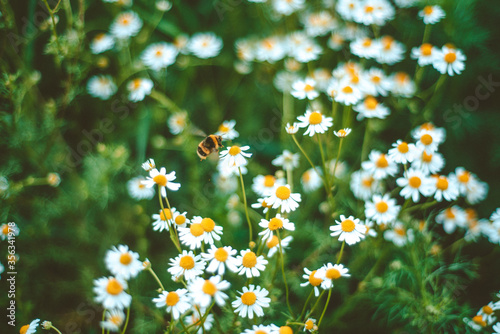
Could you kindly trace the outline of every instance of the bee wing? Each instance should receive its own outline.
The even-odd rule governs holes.
[[[190,133],[195,136],[203,137],[207,137],[207,134],[202,130],[194,126],[193,126],[189,129],[191,130]]]

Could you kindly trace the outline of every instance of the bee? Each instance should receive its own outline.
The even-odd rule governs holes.
[[[204,140],[200,142],[197,148],[197,153],[201,160],[203,160],[207,158],[211,153],[218,152],[219,148],[223,147],[222,142],[222,137],[219,135],[212,135],[214,134],[207,136]]]

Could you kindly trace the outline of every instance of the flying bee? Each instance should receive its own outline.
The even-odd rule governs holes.
[[[201,160],[203,160],[207,158],[211,153],[218,152],[219,148],[223,147],[222,142],[222,137],[219,135],[212,135],[214,134],[207,136],[204,140],[200,142],[197,149],[197,153]]]

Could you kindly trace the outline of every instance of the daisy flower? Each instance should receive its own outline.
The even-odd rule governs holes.
[[[176,289],[178,290],[167,292],[169,291],[164,291],[156,298],[152,300],[155,304],[157,308],[161,308],[165,307],[167,312],[172,314],[172,317],[176,320],[180,318],[182,314],[183,314],[191,308],[191,301],[187,289]]]
[[[99,54],[111,49],[112,49],[115,44],[114,38],[110,35],[103,33],[99,33],[101,34],[96,35],[92,41],[90,45],[91,52],[94,54]]]
[[[222,39],[213,33],[209,32],[207,33],[196,33],[191,37],[187,46],[187,49],[196,56],[203,59],[212,58],[218,55],[223,46]]]
[[[178,49],[174,45],[163,42],[151,44],[142,52],[141,58],[142,62],[149,68],[155,71],[159,71],[166,68],[171,65],[175,63],[178,53]]]
[[[426,6],[418,13],[419,17],[423,19],[424,24],[434,24],[438,22],[443,18],[445,17],[445,13],[441,7],[436,5],[432,6]]]
[[[331,289],[334,285],[333,281],[338,279],[342,277],[350,277],[350,274],[348,274],[348,269],[341,264],[337,264],[333,265],[332,263],[328,263],[322,267],[317,271],[317,276],[322,280],[321,287],[326,290],[327,289]]]
[[[212,244],[206,253],[201,254],[204,259],[208,264],[206,271],[210,273],[216,273],[221,276],[224,275],[226,267],[233,272],[238,272],[238,261],[234,256],[238,253],[230,246],[225,246],[218,248]]]
[[[271,238],[266,241],[266,246],[269,250],[267,255],[267,259],[271,257],[279,251],[279,240],[277,236],[273,235]],[[282,252],[285,253],[285,251],[288,247],[293,238],[292,236],[288,236],[284,238],[281,241]]]
[[[187,212],[180,213],[179,211],[175,210],[175,208],[172,208],[172,220],[175,224],[174,226],[179,229],[179,228],[183,228],[186,227],[187,224],[191,223],[191,220],[186,217],[187,213]]]
[[[263,240],[270,240],[273,236],[275,231],[281,229],[285,229],[289,231],[294,231],[295,227],[294,223],[289,222],[289,220],[283,217],[278,213],[275,217],[270,219],[269,221],[265,219],[261,219],[259,226],[265,229],[258,234],[262,236]]]
[[[154,159],[150,158],[145,162],[141,164],[141,166],[146,172],[150,172],[152,170],[156,168],[155,162]]]
[[[136,79],[129,81],[127,85],[127,89],[129,90],[129,101],[136,102],[144,100],[145,96],[150,94],[152,90],[153,86],[153,82],[149,79],[143,78],[136,78]]]
[[[305,28],[308,35],[313,37],[325,35],[330,32],[338,26],[337,22],[335,18],[328,12],[323,10],[323,11],[312,13],[307,14],[302,17],[302,22]]]
[[[423,187],[427,179],[424,173],[418,169],[410,168],[406,172],[404,177],[398,178],[396,181],[397,185],[402,188],[399,195],[407,199],[411,198],[415,204],[417,202],[420,200],[420,194],[426,196],[424,192]]]
[[[316,81],[314,79],[310,78],[306,78],[305,80],[299,80],[297,81],[292,84],[292,88],[291,95],[298,99],[302,100],[307,98],[309,100],[313,100],[319,96],[319,92],[315,89],[316,85]]]
[[[173,219],[173,215],[176,211],[176,209],[172,207],[172,210],[166,208],[164,209],[159,211],[159,214],[153,214],[151,218],[155,220],[153,223],[153,230],[156,231],[161,232],[164,230],[169,231],[170,224]]]
[[[434,45],[427,43],[423,43],[420,47],[416,47],[412,49],[411,54],[411,58],[413,59],[417,59],[418,65],[422,67],[428,65],[432,64],[437,53],[438,53],[438,49],[433,46]]]
[[[365,58],[369,59],[374,57],[377,50],[375,47],[376,45],[373,41],[373,40],[367,37],[362,37],[364,38],[358,38],[353,41],[350,43],[350,47],[351,53],[361,58]]]
[[[230,121],[225,121],[218,127],[218,131],[214,134],[216,135],[220,135],[223,139],[228,140],[232,140],[238,137],[240,135],[239,134],[234,128],[236,124],[236,120],[228,120]]]
[[[351,174],[350,188],[356,198],[360,199],[365,200],[369,199],[372,195],[380,189],[380,182],[374,178],[372,173],[363,170],[359,170]]]
[[[299,284],[303,287],[308,286],[306,285],[311,285],[313,288],[315,296],[318,297],[319,295],[319,288],[321,285],[324,279],[318,275],[318,270],[314,270],[312,271],[306,268],[303,269],[305,273],[302,277],[302,278],[307,280],[306,282]]]
[[[422,171],[425,175],[434,174],[440,172],[444,166],[444,159],[440,153],[436,152],[429,154],[426,153],[425,150],[421,150],[416,156],[411,166],[414,169]]]
[[[316,111],[306,110],[305,114],[296,118],[299,120],[298,126],[301,128],[308,128],[304,134],[304,135],[308,135],[311,137],[317,133],[325,133],[333,124],[333,118],[329,117],[325,117],[320,111]]]
[[[440,144],[444,141],[443,137],[438,134],[440,133],[432,130],[422,129],[413,133],[413,137],[416,141],[417,148],[424,150],[427,154],[436,152],[439,144]]]
[[[241,334],[276,334],[281,333],[280,328],[273,324],[265,326],[266,325],[253,325],[252,329],[247,329]]]
[[[310,168],[303,173],[301,177],[301,181],[302,187],[305,192],[310,193],[322,187],[323,183],[321,175],[318,172],[316,168]]]
[[[500,305],[496,305],[498,304],[491,302],[486,305],[482,307],[481,308],[478,312],[477,315],[481,315],[488,325],[492,325],[497,319],[494,314],[494,310],[495,311],[500,309]]]
[[[35,333],[37,328],[39,325],[40,319],[34,319],[30,324],[22,326],[20,330],[20,333],[23,334],[31,334]]]
[[[246,275],[247,278],[256,277],[260,276],[260,271],[263,271],[268,263],[268,261],[261,255],[258,256],[253,252],[249,249],[245,250],[241,250],[240,253],[236,258],[238,267],[238,275]]]
[[[358,112],[357,119],[359,122],[365,118],[374,118],[385,119],[390,113],[389,109],[382,103],[379,103],[375,97],[371,96],[367,96],[362,103],[357,104],[353,108],[354,111]]]
[[[18,225],[12,222],[8,222],[10,223],[5,223],[1,225],[0,226],[0,240],[5,240],[9,238],[9,233],[12,233],[12,235],[17,237],[19,234],[19,230]]]
[[[437,51],[436,55],[434,59],[433,66],[436,70],[442,74],[446,73],[450,76],[454,76],[454,74],[461,74],[465,67],[465,63],[466,57],[460,49],[451,48],[447,46],[443,46],[441,50]]]
[[[434,197],[437,201],[441,202],[443,199],[447,201],[454,201],[459,195],[457,184],[445,176],[432,176],[427,179],[422,187],[422,191],[426,196],[430,196],[434,195]]]
[[[304,331],[315,332],[318,330],[318,326],[316,324],[316,319],[310,318],[309,318],[305,321],[304,326]]]
[[[471,204],[475,204],[485,199],[487,195],[488,191],[488,184],[484,182],[479,181],[477,178],[473,178],[469,182],[467,189],[466,196],[466,200]]]
[[[206,309],[201,309],[195,305],[192,309],[193,309],[193,311],[191,315],[184,318],[185,323],[187,326],[196,325],[199,329],[198,330],[195,334],[203,334],[203,332],[209,333],[209,332],[213,326],[214,319],[214,315],[213,314],[209,314],[205,317]],[[205,319],[202,328],[200,328],[200,317]]]
[[[396,246],[400,247],[404,246],[407,242],[413,242],[414,239],[413,230],[405,228],[401,222],[396,222],[393,228],[388,230],[384,231],[384,238],[385,240],[393,242]]]
[[[464,210],[458,206],[454,205],[454,206],[448,208],[442,211],[437,215],[435,219],[437,223],[442,224],[444,230],[447,234],[451,234],[455,231],[457,227],[465,228],[467,224],[467,216]]]
[[[118,309],[112,309],[114,310],[106,311],[105,316],[105,321],[100,321],[100,325],[102,329],[110,331],[114,332],[118,332],[120,327],[121,327],[125,320],[125,315],[123,311]]]
[[[169,263],[170,267],[167,271],[172,275],[173,280],[177,280],[180,276],[184,276],[185,280],[189,281],[193,279],[197,276],[202,275],[205,268],[206,263],[201,259],[201,255],[195,256],[193,252],[189,251],[183,250],[182,254],[178,255],[175,259],[170,259]]]
[[[357,103],[362,99],[362,94],[358,87],[353,85],[348,81],[344,80],[341,82],[333,83],[333,87],[331,88],[337,92],[335,96],[334,95],[334,100],[345,105],[352,105]]]
[[[197,277],[190,282],[188,289],[190,291],[191,297],[197,304],[203,308],[209,307],[213,298],[218,306],[225,306],[225,301],[228,297],[226,293],[223,292],[223,290],[227,290],[231,284],[225,280],[222,280],[220,276],[213,276],[206,280],[201,277]]]
[[[369,155],[369,161],[362,162],[362,168],[366,171],[372,173],[374,179],[379,180],[384,178],[388,176],[393,176],[398,172],[398,167],[396,163],[387,155],[375,150],[372,150]]]
[[[323,51],[321,47],[313,41],[308,40],[304,43],[300,45],[295,48],[290,48],[290,52],[293,57],[299,62],[303,63],[307,63],[311,61],[317,60]]]
[[[252,189],[257,195],[262,196],[268,196],[272,193],[276,186],[280,186],[285,184],[284,179],[278,179],[272,175],[257,175],[253,180]]]
[[[399,62],[404,59],[404,55],[406,50],[404,44],[395,40],[390,36],[384,36],[375,42],[377,44],[376,48],[379,51],[375,53],[375,58],[378,63],[383,64],[387,64],[392,65]]]
[[[269,292],[264,288],[250,284],[247,288],[245,285],[242,289],[242,292],[238,292],[240,295],[236,300],[232,302],[232,307],[236,309],[233,311],[241,317],[246,318],[253,319],[254,313],[258,317],[262,317],[264,314],[263,308],[269,307],[271,299],[268,296]]]
[[[352,21],[356,12],[358,8],[361,4],[358,0],[340,0],[336,2],[336,12],[338,12],[343,19],[347,21]]]
[[[341,129],[338,131],[334,131],[335,136],[339,137],[340,138],[344,138],[348,136],[351,132],[352,130],[349,128],[343,128],[345,129]]]
[[[103,308],[108,309],[123,309],[129,307],[132,299],[130,295],[125,292],[128,286],[126,281],[122,278],[118,277],[103,277],[93,281],[95,286],[93,290],[96,294],[95,301],[102,304]]]
[[[129,12],[124,12],[118,15],[110,27],[110,31],[116,38],[121,39],[125,39],[136,35],[142,27],[143,23],[139,16],[133,11],[127,11]]]
[[[224,150],[220,153],[221,163],[231,168],[237,168],[243,166],[247,164],[246,158],[252,157],[252,153],[245,152],[251,148],[248,146],[240,146],[234,145]]]
[[[401,140],[397,140],[397,142],[392,144],[393,148],[388,150],[388,155],[394,162],[398,163],[405,164],[409,162],[412,162],[417,152],[415,144],[405,142]]]
[[[287,150],[284,150],[282,154],[276,157],[271,163],[275,166],[279,166],[283,167],[284,170],[292,170],[299,166],[299,161],[300,155],[297,153],[293,153]]]
[[[139,259],[139,254],[135,252],[129,250],[128,246],[124,245],[118,245],[118,247],[113,246],[111,250],[108,250],[105,257],[105,261],[107,269],[114,275],[118,278],[123,278],[124,280],[128,280],[137,276],[143,269],[142,263]]]
[[[344,44],[345,40],[343,36],[339,33],[337,32],[333,32],[330,36],[327,42],[327,46],[333,50],[336,51],[340,51],[342,48]]]
[[[337,221],[336,222],[337,225],[330,226],[331,235],[332,237],[339,236],[339,241],[345,241],[348,245],[352,245],[360,241],[365,238],[366,227],[360,223],[360,220],[350,215],[347,219],[344,215],[340,215],[341,222]]]
[[[275,11],[280,14],[288,16],[297,11],[303,8],[305,4],[305,0],[274,0],[272,4]]]
[[[365,220],[364,224],[366,228],[366,230],[365,235],[373,237],[376,237],[377,235],[377,233],[375,229],[374,230],[375,224],[374,222],[369,220]]]
[[[399,205],[396,205],[396,200],[391,198],[388,193],[382,196],[378,195],[374,195],[371,201],[367,201],[365,204],[365,214],[367,219],[375,220],[377,224],[385,224],[393,222],[397,217],[401,208]]]
[[[264,200],[268,205],[272,205],[272,208],[275,209],[280,208],[280,212],[288,212],[295,211],[299,206],[298,202],[302,201],[301,200],[301,195],[298,193],[291,193],[290,185],[286,184],[288,185],[280,186],[276,187],[275,191],[271,195]]]
[[[264,198],[259,198],[258,200],[257,198],[257,203],[255,203],[251,204],[251,207],[255,209],[263,208],[263,212],[264,214],[268,212],[268,211],[272,206],[267,203]]]
[[[389,79],[391,82],[391,91],[394,95],[408,98],[413,97],[416,91],[416,86],[414,82],[413,82],[408,74],[404,72],[396,72],[395,74],[391,75]]]
[[[287,49],[285,44],[282,39],[276,36],[271,36],[257,42],[255,51],[255,55],[257,60],[262,62],[266,61],[270,63],[273,63],[283,58],[286,54]]]
[[[376,95],[387,96],[388,92],[391,90],[392,86],[391,80],[388,79],[385,74],[381,69],[375,68],[370,68],[365,74],[368,81],[371,85],[375,91],[370,95]]]
[[[186,112],[175,112],[169,117],[168,121],[168,125],[171,133],[175,135],[179,134],[184,131],[187,125],[188,120],[188,116]]]
[[[116,93],[117,89],[112,77],[109,75],[95,75],[88,80],[87,85],[87,90],[90,95],[94,97],[98,98],[102,100],[107,100]]]
[[[298,123],[294,122],[291,126],[290,123],[287,123],[285,129],[288,134],[294,134],[298,132],[299,128]]]
[[[179,237],[182,243],[186,245],[190,246],[191,249],[200,248],[202,240],[206,244],[213,244],[214,240],[220,240],[222,234],[223,228],[222,226],[217,226],[214,221],[210,218],[204,218],[196,216],[191,219],[191,224],[189,228],[179,228]]]
[[[149,199],[153,198],[155,192],[154,188],[148,188],[141,182],[145,180],[145,178],[141,176],[139,176],[132,179],[127,182],[127,189],[130,197],[136,200]]]
[[[160,187],[161,194],[163,197],[167,197],[166,188],[167,188],[173,191],[177,191],[180,187],[180,183],[171,182],[176,179],[175,170],[168,174],[166,174],[166,170],[163,166],[159,171],[155,168],[149,172],[149,176],[143,183],[146,187],[151,188],[156,184]]]

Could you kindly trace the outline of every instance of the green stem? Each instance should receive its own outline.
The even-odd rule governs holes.
[[[106,309],[104,309],[103,311],[102,318],[103,323],[105,319],[105,317]],[[104,327],[102,327],[102,334],[104,334]]]
[[[172,231],[173,226],[170,226],[169,230],[170,236],[171,239],[177,249],[179,253],[183,253],[182,252],[180,245],[176,239],[175,240],[174,235]],[[161,186],[158,186],[158,192],[160,205],[162,210],[162,214],[165,215],[165,210],[161,194]],[[172,211],[169,208],[170,212]],[[160,217],[161,219],[161,214]]]
[[[281,237],[279,231],[280,230],[276,230],[278,238],[280,250],[281,264],[282,274],[285,285],[286,293],[286,298],[287,306],[291,316],[294,318],[295,318],[289,302],[289,290],[286,278],[286,276],[284,268],[284,261],[283,250],[281,242]]]
[[[326,290],[323,290],[318,298],[310,312],[308,313],[304,319],[308,319],[310,316],[312,314],[319,303],[322,297]]]
[[[363,141],[361,153],[361,162],[365,161],[367,159],[368,155],[369,146],[371,138],[371,130],[372,120],[368,118],[366,125]]]
[[[340,156],[343,140],[345,138],[340,138],[338,151],[336,159],[334,166],[333,173],[333,178],[335,178],[336,172],[337,167]]]
[[[290,190],[293,190],[293,185],[292,170],[291,168],[287,168],[286,171],[287,178],[287,182],[290,187]]]
[[[165,289],[162,284],[160,280],[156,274],[153,270],[150,266],[148,270],[157,282],[162,290],[163,291],[165,291]]]
[[[49,330],[50,329],[53,329],[55,331],[59,334],[62,334],[60,330],[59,330],[54,326],[50,326]]]
[[[432,26],[433,25],[428,24],[426,25],[425,26],[424,33],[423,37],[422,44],[427,43],[429,39]]]
[[[313,293],[314,295],[314,287],[313,287],[304,305],[300,315],[298,319],[296,320],[301,320],[306,310],[308,303],[309,305],[310,298],[311,300]]]
[[[347,106],[347,104],[344,108],[343,123],[343,128],[347,128],[350,127],[351,119],[350,120],[351,116],[352,107],[351,105]]]
[[[122,334],[124,334],[127,328],[129,322],[130,314],[130,307],[128,307],[127,310],[125,324],[121,333]]]
[[[325,304],[322,314],[318,322],[318,327],[320,326],[323,318],[325,314],[330,301],[331,295],[333,288],[330,288],[329,291],[326,303]]]
[[[243,198],[244,201],[245,213],[249,229],[249,243],[251,243],[253,239],[252,232],[252,225],[249,217],[247,201],[246,196],[245,188],[242,174],[241,169],[242,168],[238,167],[241,185]]]
[[[56,30],[56,23],[53,10],[50,7],[47,1],[48,0],[43,0],[44,3],[48,11],[51,18],[52,23],[51,28],[53,37],[54,36],[58,51],[58,53],[60,53],[62,49],[61,48]],[[60,61],[59,57],[56,57],[56,61],[58,65],[60,65]]]
[[[311,160],[307,154],[297,140],[295,136],[295,135],[292,134],[292,137],[297,146],[311,166],[316,172],[323,180],[324,182],[324,177],[322,176],[321,175],[314,164],[313,164]]]
[[[342,244],[339,256],[337,260],[337,265],[339,264],[342,257],[345,244],[345,239]]]
[[[165,95],[158,91],[153,89],[151,92],[150,97],[151,97],[157,101],[162,105],[169,110],[173,112],[181,112],[182,110],[169,98]]]

